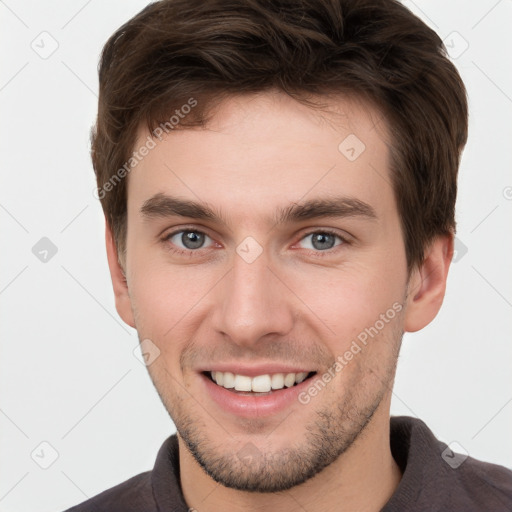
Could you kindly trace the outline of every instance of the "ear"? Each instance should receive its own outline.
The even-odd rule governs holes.
[[[116,309],[123,321],[131,327],[135,328],[134,318],[129,295],[127,282],[124,271],[118,259],[117,248],[108,222],[106,220],[106,230],[105,234],[106,242],[106,248],[108,261],[115,297]]]
[[[441,307],[445,294],[447,277],[454,250],[454,240],[453,235],[444,235],[436,238],[426,251],[423,263],[417,268],[412,271],[408,285],[408,293],[404,328],[405,332],[415,332],[425,327],[434,319]]]

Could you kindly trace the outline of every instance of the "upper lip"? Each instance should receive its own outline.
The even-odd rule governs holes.
[[[199,371],[204,372],[216,371],[225,372],[230,372],[234,374],[254,377],[259,375],[283,373],[283,374],[294,373],[302,373],[300,372],[310,373],[316,371],[310,367],[306,366],[289,365],[277,363],[246,364],[240,363],[216,363]]]

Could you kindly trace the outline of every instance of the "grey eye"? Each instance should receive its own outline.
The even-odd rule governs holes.
[[[192,250],[202,248],[205,242],[209,237],[203,233],[196,231],[187,230],[183,230],[174,234],[170,237],[170,241],[174,244],[181,248]]]
[[[317,232],[311,233],[302,239],[303,242],[309,240],[311,241],[307,244],[305,248],[310,249],[321,251],[331,249],[337,245],[340,245],[343,241],[340,236],[336,235],[332,233],[324,232]],[[336,239],[340,240],[336,243]]]

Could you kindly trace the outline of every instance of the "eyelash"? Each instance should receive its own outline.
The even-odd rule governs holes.
[[[342,236],[336,231],[327,228],[325,229],[319,229],[311,231],[305,234],[300,238],[299,242],[314,234],[325,234],[337,237],[342,242],[330,249],[327,249],[323,251],[308,249],[314,257],[325,257],[324,254],[331,255],[338,248],[345,245],[350,245],[351,243],[347,238]],[[193,257],[195,253],[200,252],[201,248],[193,250],[194,249],[184,249],[178,248],[168,243],[173,236],[180,233],[191,232],[204,235],[210,238],[208,234],[196,229],[190,228],[183,228],[167,234],[163,237],[162,242],[166,245],[166,249],[172,253],[182,256],[188,256]]]

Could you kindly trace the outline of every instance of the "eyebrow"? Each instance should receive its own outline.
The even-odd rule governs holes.
[[[368,220],[377,220],[377,214],[372,206],[356,198],[344,196],[315,199],[300,203],[293,203],[288,206],[278,209],[276,213],[271,219],[276,225],[314,219],[322,217],[340,218],[349,217],[361,217]],[[221,213],[205,204],[159,193],[145,201],[140,209],[142,217],[148,220],[176,216],[192,218],[198,220],[208,220],[224,224]]]

